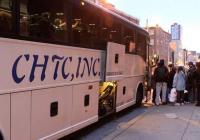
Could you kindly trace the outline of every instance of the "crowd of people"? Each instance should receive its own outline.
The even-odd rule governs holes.
[[[173,64],[169,64],[168,67],[165,65],[164,60],[160,60],[152,74],[151,79],[151,87],[149,92],[153,94],[147,94],[147,96],[153,95],[152,96],[152,98],[146,98],[148,99],[152,99],[152,104],[153,103],[158,106],[162,104],[163,105],[170,104],[168,103],[173,103],[173,105],[183,105],[187,103],[195,103],[196,106],[200,106],[200,62],[197,62],[196,65],[191,62],[188,63],[188,68],[186,68],[182,66],[174,66]],[[175,90],[175,101],[171,102],[169,97],[173,90],[174,92]]]

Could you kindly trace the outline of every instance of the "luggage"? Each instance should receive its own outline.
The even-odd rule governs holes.
[[[171,102],[175,102],[176,100],[177,95],[176,90],[175,88],[172,88],[170,93],[169,96],[169,101]]]

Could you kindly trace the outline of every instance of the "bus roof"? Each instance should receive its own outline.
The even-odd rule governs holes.
[[[138,31],[139,32],[147,36],[149,36],[149,33],[144,29],[136,24],[137,23],[132,22],[124,17],[106,8],[101,5],[97,4],[94,2],[88,0],[84,0],[84,1],[93,6],[99,9],[112,15],[115,17],[116,17],[129,24],[130,25],[131,25],[137,29]]]

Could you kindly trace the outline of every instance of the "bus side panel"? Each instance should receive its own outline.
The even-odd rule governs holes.
[[[99,83],[98,82],[92,83],[76,85],[73,88],[73,117],[72,115],[73,121],[73,131],[75,131],[86,126],[95,122],[98,120],[98,99]]]
[[[118,112],[134,104],[135,102],[134,97],[133,99],[135,92],[135,85],[131,84],[133,83],[131,80],[131,78],[124,78],[124,79],[119,81],[117,96],[117,100],[116,103],[117,101],[116,111]]]
[[[29,140],[30,138],[30,123],[31,105],[31,93],[30,91],[28,92],[15,93],[11,94],[11,140]]]
[[[1,110],[0,117],[0,130],[4,138],[4,140],[10,140],[10,94],[6,94],[4,95],[0,95],[0,112]]]
[[[121,80],[117,81],[117,88],[116,103],[116,112],[121,111],[119,110],[123,110],[121,108],[122,106],[125,102],[127,94],[124,94],[123,91],[123,87],[125,87],[125,81],[124,80]]]
[[[109,41],[107,48],[107,52],[106,69],[106,81],[111,81],[121,79],[121,77],[122,77],[124,73],[125,57],[125,46],[123,45],[110,42]]]
[[[45,89],[41,90],[36,90],[32,92],[32,104],[31,125],[31,139],[34,140],[41,138],[42,139],[56,139],[63,136],[68,134],[71,133],[71,124],[72,94],[72,87],[70,86],[64,86],[66,87],[61,87]]]
[[[146,65],[144,60],[140,56],[131,54],[126,54],[125,57],[125,62],[126,62],[125,66],[125,70],[124,75],[127,76],[139,76],[144,75],[145,65]]]
[[[118,112],[136,103],[136,98],[137,88],[139,84],[143,82],[143,76],[140,76],[136,77],[124,78],[123,80],[119,80],[118,85],[117,95],[116,106],[116,112]]]

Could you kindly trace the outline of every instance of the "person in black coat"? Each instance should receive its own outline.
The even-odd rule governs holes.
[[[194,73],[196,70],[196,68],[194,64],[192,63],[194,62],[190,62],[188,63],[189,67],[189,68],[187,72],[186,83],[186,91],[187,89],[189,96],[191,104],[192,103],[196,100],[195,97],[195,84],[194,77]]]
[[[168,68],[165,66],[164,61],[165,60],[161,59],[158,66],[154,71],[154,77],[156,84],[156,101],[155,99],[156,105],[159,105],[160,103],[160,94],[162,91],[162,96],[161,100],[163,105],[167,104],[166,103],[167,84]]]
[[[168,99],[168,95],[170,94],[171,90],[173,87],[173,82],[174,76],[176,73],[176,67],[172,64],[169,65],[169,70],[170,70],[168,74],[167,88],[167,96],[166,94],[167,98],[166,96],[167,100],[166,98],[167,102],[170,101]]]
[[[200,62],[197,62],[196,65],[197,68],[195,72],[194,73],[195,84],[197,89],[197,101],[196,106],[200,106]]]

